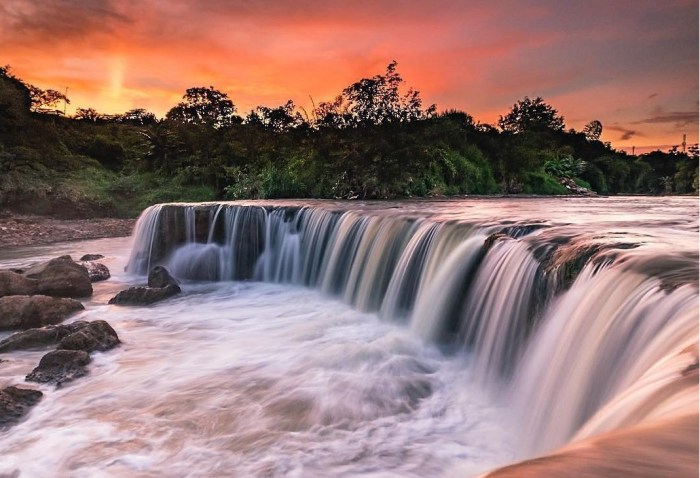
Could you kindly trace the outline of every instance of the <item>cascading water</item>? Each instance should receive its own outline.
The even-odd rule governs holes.
[[[521,447],[526,455],[554,449],[586,428],[601,429],[587,423],[609,403],[638,382],[654,365],[696,342],[697,285],[685,284],[672,291],[665,290],[652,270],[631,270],[630,262],[641,263],[646,255],[632,250],[622,259],[609,258],[606,263],[590,261],[571,288],[545,306],[539,303],[538,288],[544,287],[545,266],[534,257],[532,250],[557,248],[557,243],[538,236],[542,226],[480,224],[475,221],[435,221],[369,210],[361,212],[319,207],[267,207],[223,205],[206,207],[211,218],[206,244],[193,243],[191,231],[173,251],[162,251],[159,257],[176,275],[186,279],[233,279],[229,264],[240,260],[256,263],[253,273],[242,278],[315,287],[363,311],[378,311],[387,320],[409,321],[412,331],[427,341],[461,344],[473,353],[475,376],[482,382],[511,383],[529,443]],[[263,243],[241,251],[241,242],[232,239],[243,231],[236,218],[251,210],[264,211],[246,226],[265,231]],[[152,250],[154,228],[164,207],[159,205],[144,213],[137,235],[137,250]],[[130,262],[129,270],[143,273],[145,262],[138,253]],[[225,240],[217,241],[214,231],[221,226],[216,217],[225,214]],[[183,211],[182,221],[194,223],[192,207],[163,206]],[[686,261],[697,270],[697,256]]]
[[[636,199],[556,200],[544,207],[553,218],[542,220],[543,200],[388,203],[276,203],[164,204],[147,209],[138,221],[127,272],[142,277],[153,265],[164,265],[183,282],[184,297],[148,310],[165,324],[165,336],[181,337],[179,360],[159,359],[150,342],[139,359],[149,364],[145,378],[133,374],[130,362],[122,363],[126,380],[141,380],[126,397],[126,409],[137,408],[156,425],[140,423],[138,414],[118,415],[113,421],[165,436],[161,449],[175,449],[157,464],[164,473],[172,455],[187,467],[208,463],[197,476],[224,474],[234,465],[245,476],[311,476],[406,475],[467,476],[512,459],[527,458],[595,440],[611,432],[633,433],[697,416],[698,296],[697,205],[681,199],[662,199],[629,215]],[[494,412],[482,403],[492,403],[509,428],[505,435],[481,420]],[[169,399],[149,407],[148,389],[154,381]],[[29,436],[13,445],[0,444],[0,451],[31,447],[36,437]],[[128,333],[142,317],[120,328],[134,347],[144,339]],[[184,377],[157,380],[175,362]],[[112,460],[109,466],[125,466],[124,477],[142,464]],[[503,443],[504,454],[495,457],[491,445]],[[197,443],[192,452],[182,442]]]

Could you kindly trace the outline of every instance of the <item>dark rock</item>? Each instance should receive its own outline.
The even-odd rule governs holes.
[[[17,423],[31,408],[39,402],[43,395],[42,391],[19,388],[14,386],[10,386],[0,390],[0,429],[6,428]]]
[[[80,261],[95,261],[104,258],[104,255],[98,254],[84,254],[80,259]]]
[[[78,263],[87,270],[90,281],[94,283],[95,282],[106,280],[110,278],[111,276],[109,269],[103,264],[98,262],[87,261],[87,262]]]
[[[119,345],[120,341],[115,331],[106,321],[100,320],[96,320],[85,325],[69,335],[65,336],[60,342],[58,346],[58,350],[81,350],[86,352],[101,351],[107,351]]]
[[[87,366],[91,360],[87,352],[80,350],[57,350],[48,353],[42,357],[39,364],[31,373],[26,376],[26,380],[42,383],[56,383],[58,387],[64,383],[83,376],[87,374]]]
[[[86,268],[74,262],[70,256],[65,255],[37,265],[33,266],[24,273],[25,277],[38,280],[37,288],[35,293],[59,297],[86,297],[92,295],[92,285]]]
[[[148,287],[153,288],[164,288],[168,286],[172,285],[179,286],[178,282],[171,276],[169,272],[165,267],[161,266],[155,266],[149,274],[148,279]]]
[[[181,292],[180,286],[175,285],[167,285],[169,286],[159,288],[149,287],[134,287],[121,291],[114,297],[110,299],[109,304],[124,305],[148,305],[171,297]]]
[[[15,295],[30,295],[34,294],[37,288],[38,282],[37,280],[28,278],[14,271],[0,271],[0,297]]]
[[[8,296],[0,298],[0,330],[33,328],[56,324],[61,322],[74,313],[84,309],[83,305],[77,300],[64,298],[57,298],[40,295],[33,296]]]
[[[0,342],[0,353],[10,352],[11,351],[45,347],[51,345],[58,343],[63,339],[88,325],[88,323],[83,321],[79,321],[64,325],[50,326],[39,328],[35,328],[13,334]]]

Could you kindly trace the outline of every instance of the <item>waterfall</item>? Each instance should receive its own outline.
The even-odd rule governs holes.
[[[682,369],[697,360],[697,352],[672,368],[671,376],[660,380],[649,380],[652,369],[662,362],[671,362],[685,350],[697,346],[698,324],[698,291],[691,285],[683,285],[672,291],[661,289],[659,278],[642,274],[637,271],[648,258],[639,255],[632,261],[609,265],[596,273],[594,266],[587,267],[569,290],[549,310],[541,328],[529,345],[512,388],[521,400],[520,416],[524,418],[529,442],[522,447],[530,453],[547,451],[563,444],[582,427],[600,432],[615,429],[615,421],[622,425],[635,409],[649,407],[656,408],[655,400],[644,400],[665,386],[668,381],[681,376]],[[625,413],[614,420],[604,406],[616,397],[620,401],[625,394],[629,407]],[[637,398],[637,404],[629,404],[630,393]],[[695,396],[697,404],[697,376],[695,376]],[[582,430],[579,435],[583,437],[590,433]],[[600,416],[591,420],[597,411]],[[683,396],[687,389],[678,391]]]
[[[154,264],[166,265],[177,278],[188,280],[255,280],[315,288],[363,311],[376,312],[384,319],[403,323],[424,340],[465,350],[473,356],[473,377],[505,394],[526,439],[522,447],[526,456],[551,450],[568,442],[659,417],[697,410],[697,374],[693,385],[683,374],[697,364],[698,253],[674,254],[648,248],[630,249],[629,244],[586,243],[579,230],[563,242],[564,227],[555,234],[542,233],[552,226],[541,222],[438,220],[379,209],[344,210],[332,205],[245,205],[226,203],[187,205],[165,204],[146,209],[136,225],[134,246],[127,270],[134,274],[145,274]],[[546,261],[567,240],[574,244],[557,260],[567,261],[554,267]]]

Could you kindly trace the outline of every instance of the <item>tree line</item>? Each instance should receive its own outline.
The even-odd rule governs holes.
[[[93,196],[121,214],[118,205],[135,201],[139,207],[150,201],[264,198],[354,198],[373,199],[493,193],[565,194],[562,177],[602,194],[626,194],[698,193],[698,159],[697,144],[685,152],[674,150],[635,156],[616,150],[600,140],[604,125],[594,119],[580,131],[566,129],[564,117],[541,97],[520,99],[493,125],[480,123],[463,111],[449,110],[438,113],[435,105],[424,106],[419,92],[407,86],[392,61],[384,72],[346,86],[335,99],[315,104],[309,112],[290,101],[276,107],[259,106],[241,116],[231,97],[212,86],[193,87],[161,118],[139,107],[118,115],[103,115],[91,108],[78,108],[73,116],[65,117],[61,108],[71,101],[57,90],[42,90],[14,76],[8,66],[0,69],[0,204],[16,208],[38,196],[54,203],[59,192],[77,188],[62,199],[78,204],[72,195]]]

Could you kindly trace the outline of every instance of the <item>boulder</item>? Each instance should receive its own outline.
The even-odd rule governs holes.
[[[57,350],[48,353],[42,357],[39,364],[31,373],[26,376],[26,380],[42,383],[54,383],[58,386],[87,374],[87,366],[91,360],[87,352],[80,350]]]
[[[8,296],[0,298],[0,330],[33,328],[56,324],[61,322],[74,313],[84,309],[83,305],[77,300],[64,298],[57,298],[40,295],[33,296]]]
[[[25,271],[24,276],[31,279],[36,279],[38,282],[35,294],[40,294],[58,297],[87,297],[92,295],[92,285],[86,268],[74,262],[68,254],[34,266]]]
[[[14,386],[10,386],[0,390],[0,430],[15,424],[28,412],[30,408],[37,404],[43,395],[42,391],[19,388]]]
[[[161,266],[155,266],[150,272],[148,278],[148,287],[155,288],[164,288],[171,285],[179,286],[178,282],[171,276],[169,272],[165,267]]]
[[[101,320],[97,320],[92,322],[87,323],[74,332],[61,339],[58,346],[58,350],[81,350],[86,352],[101,351],[107,351],[119,345],[120,341],[115,330],[105,321]]]
[[[4,353],[16,350],[21,350],[45,347],[59,343],[62,339],[75,333],[89,324],[83,321],[78,321],[70,324],[43,327],[30,329],[16,333],[0,341],[0,353]]]
[[[91,261],[95,261],[104,258],[104,255],[98,254],[84,254],[80,259],[81,262]]]
[[[109,304],[124,305],[149,305],[176,295],[182,291],[178,285],[169,285],[161,288],[149,287],[134,287],[121,291],[114,297],[110,299]]]
[[[87,270],[90,281],[94,283],[95,282],[106,280],[110,278],[111,276],[109,269],[104,264],[97,262],[88,261],[78,263]]]
[[[14,271],[0,271],[0,297],[15,295],[30,295],[34,294],[37,288],[38,282],[37,280],[28,278]]]

